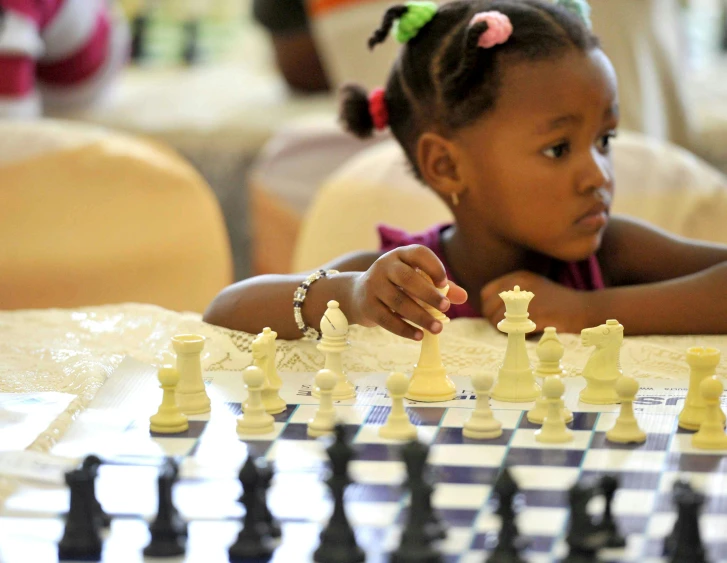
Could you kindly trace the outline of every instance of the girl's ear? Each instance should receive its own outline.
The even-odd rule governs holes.
[[[433,132],[426,132],[420,136],[417,146],[417,161],[420,172],[424,181],[448,201],[453,194],[459,194],[466,188],[463,184],[457,149],[451,141]]]

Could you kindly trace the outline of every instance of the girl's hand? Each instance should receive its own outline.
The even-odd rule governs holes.
[[[424,337],[420,327],[436,334],[442,330],[442,324],[413,299],[416,298],[440,311],[445,312],[449,309],[451,303],[460,304],[465,302],[467,298],[466,291],[447,278],[444,267],[433,251],[421,245],[412,245],[395,249],[381,256],[354,283],[351,299],[352,322],[366,326],[380,326],[399,336],[415,340],[420,340]],[[433,281],[433,285],[417,272],[417,268],[427,274]],[[442,289],[449,283],[448,295],[444,297],[437,288]],[[419,326],[415,328],[404,320],[411,322]]]
[[[587,313],[587,300],[588,292],[575,290],[565,287],[544,277],[528,271],[516,271],[494,280],[483,287],[480,293],[483,317],[496,326],[499,321],[503,319],[506,309],[504,302],[499,296],[499,292],[513,290],[517,284],[522,289],[534,293],[528,309],[529,317],[537,325],[536,332],[542,332],[546,326],[552,326],[562,333],[579,333],[588,326]]]

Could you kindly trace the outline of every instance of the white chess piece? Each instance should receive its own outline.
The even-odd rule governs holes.
[[[348,336],[349,324],[337,301],[332,300],[327,303],[327,309],[320,322],[321,340],[317,347],[325,356],[324,368],[334,371],[337,375],[337,383],[333,390],[333,400],[339,400],[355,399],[356,395],[355,387],[348,379],[343,367],[342,353],[350,347]],[[316,387],[312,393],[314,397],[319,397],[320,390]]]
[[[237,432],[240,434],[265,434],[274,432],[274,417],[265,411],[262,399],[262,392],[265,379],[265,375],[262,369],[256,365],[251,365],[243,370],[242,376],[248,390],[248,395],[247,400],[242,406],[243,413],[237,417]]]
[[[419,359],[414,367],[406,397],[408,399],[423,402],[435,402],[452,400],[456,395],[456,387],[447,374],[447,370],[442,363],[439,339],[439,334],[434,334],[420,326],[423,334]],[[414,300],[444,326],[450,321],[445,314],[419,299]],[[449,285],[437,290],[445,297],[449,290]],[[431,283],[431,278],[420,270],[416,271]]]
[[[624,327],[617,320],[609,319],[606,323],[592,328],[583,329],[581,333],[581,341],[584,346],[595,346],[595,350],[589,358],[583,370],[582,374],[586,381],[586,387],[581,391],[579,398],[581,402],[598,405],[615,404],[619,403],[619,396],[616,390],[617,380],[623,375],[620,365],[620,351],[623,341]]]
[[[639,383],[635,378],[627,376],[622,376],[616,381],[615,389],[621,402],[620,412],[613,428],[606,433],[606,437],[609,441],[617,443],[642,443],[646,441],[646,434],[641,430],[639,426],[633,410],[633,403],[639,388]]]
[[[718,349],[709,347],[692,347],[687,350],[686,359],[690,367],[690,378],[688,391],[683,408],[679,416],[679,427],[687,430],[696,431],[700,428],[706,412],[706,406],[700,390],[700,385],[702,381],[715,375],[717,366],[720,360],[721,354]],[[724,426],[725,414],[720,410],[720,416]]]
[[[386,381],[386,386],[392,401],[392,407],[384,425],[379,428],[379,436],[384,438],[398,440],[412,440],[417,438],[417,430],[415,425],[411,423],[404,405],[404,398],[409,386],[409,380],[405,374],[398,372],[392,372]]]
[[[569,442],[573,440],[573,433],[567,428],[566,423],[563,417],[563,395],[565,391],[565,386],[559,376],[555,375],[547,378],[543,384],[543,392],[548,402],[548,411],[541,428],[535,432],[535,438],[537,442],[555,444]]]
[[[724,390],[723,383],[715,376],[711,376],[703,380],[700,385],[700,393],[705,404],[705,414],[704,419],[697,433],[692,436],[692,445],[696,448],[708,450],[727,450],[727,435],[724,428],[722,417],[724,413],[721,408],[720,401],[721,396]]]
[[[561,361],[564,354],[564,347],[557,335],[556,327],[546,327],[542,336],[536,348],[536,353],[539,359],[534,375],[542,378],[543,384],[547,377],[555,375],[563,377],[563,369]],[[536,401],[535,405],[527,414],[528,421],[535,424],[542,424],[548,412],[548,401],[543,392]],[[566,423],[573,422],[573,415],[571,411],[563,406],[563,417]]]
[[[211,403],[206,391],[202,374],[201,360],[200,356],[204,347],[205,337],[200,335],[190,334],[180,334],[172,338],[173,347],[177,355],[176,364],[179,375],[179,382],[176,389],[176,400],[181,411],[186,415],[208,413],[211,409]]]
[[[179,375],[176,369],[171,365],[163,365],[158,370],[157,376],[163,391],[162,401],[156,414],[150,416],[150,431],[160,433],[178,433],[186,431],[189,427],[187,418],[180,410],[176,402],[175,390],[179,380]]]
[[[266,332],[260,333],[253,341],[251,345],[253,364],[263,370],[265,377],[262,388],[262,400],[265,410],[270,414],[277,414],[283,412],[287,408],[287,404],[279,395],[279,391],[282,386],[282,382],[277,375],[277,371],[275,367],[275,338],[277,334],[273,332],[268,328]],[[272,341],[272,349],[270,345]]]
[[[529,319],[528,306],[534,296],[533,292],[521,291],[519,286],[515,286],[513,291],[504,291],[499,294],[506,306],[505,318],[498,323],[497,328],[508,335],[507,345],[504,360],[499,370],[497,380],[491,394],[495,400],[510,402],[528,402],[536,400],[540,395],[540,388],[535,380],[527,353],[525,339],[525,335],[533,331],[536,327],[535,323]]]
[[[471,376],[472,384],[476,394],[476,406],[470,418],[464,423],[462,433],[464,437],[472,439],[482,440],[499,438],[502,434],[502,424],[494,416],[490,406],[490,391],[493,385],[494,377],[484,371],[480,371]]]
[[[333,401],[333,390],[338,380],[337,374],[332,370],[323,368],[315,375],[315,384],[320,390],[320,398],[319,407],[315,413],[314,417],[308,421],[307,434],[312,437],[318,437],[332,433],[336,423],[337,416]]]

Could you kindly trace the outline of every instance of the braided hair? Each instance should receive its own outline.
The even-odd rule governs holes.
[[[576,14],[547,0],[455,0],[441,6],[434,17],[410,40],[403,46],[390,72],[385,91],[385,98],[389,113],[389,126],[404,150],[417,176],[421,178],[416,161],[416,146],[419,136],[425,131],[434,130],[446,135],[470,124],[494,109],[500,93],[503,69],[512,62],[548,60],[559,57],[573,49],[586,52],[599,46],[598,40]],[[345,129],[361,138],[372,136],[373,130],[366,90],[360,86],[348,84],[341,88],[340,119]],[[482,11],[498,11],[508,16],[513,26],[513,33],[505,43],[488,49],[478,48],[479,36],[489,28],[486,20],[469,26],[472,16]],[[369,39],[370,49],[385,40],[394,24],[408,10],[404,4],[387,9],[380,26]]]

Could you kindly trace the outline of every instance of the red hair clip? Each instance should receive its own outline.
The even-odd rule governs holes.
[[[378,130],[383,130],[389,125],[389,114],[385,99],[385,92],[383,88],[376,88],[369,94],[369,110],[374,126]]]

